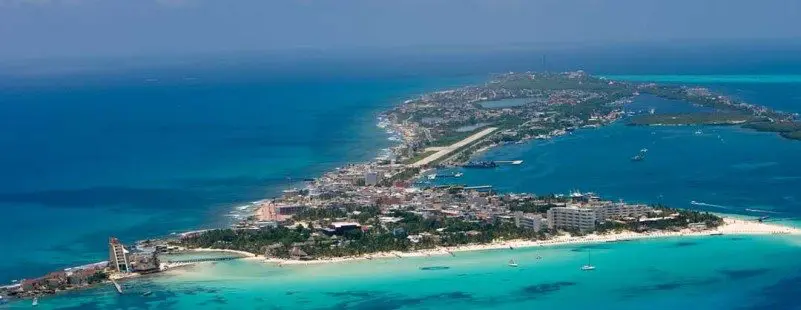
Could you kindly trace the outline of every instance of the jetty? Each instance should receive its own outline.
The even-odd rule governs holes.
[[[111,281],[114,286],[116,290],[119,294],[123,294],[123,292],[122,288],[119,283],[118,283],[113,279],[111,279]]]
[[[482,185],[478,186],[474,186],[464,187],[464,190],[473,190],[480,191],[487,190],[491,190],[493,186],[491,185]]]
[[[494,163],[499,164],[504,164],[519,165],[523,163],[523,160],[505,160],[501,161],[494,161]]]

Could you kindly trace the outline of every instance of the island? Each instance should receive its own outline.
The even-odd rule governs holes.
[[[742,102],[699,88],[648,83],[636,84],[614,81],[577,71],[561,73],[541,72],[508,73],[495,75],[485,84],[429,93],[407,101],[379,115],[378,126],[392,133],[399,142],[382,158],[340,167],[283,191],[279,196],[251,204],[253,215],[226,228],[201,230],[140,241],[130,248],[112,236],[109,240],[109,261],[57,271],[47,275],[0,287],[0,295],[21,298],[40,296],[101,283],[112,283],[120,293],[124,289],[116,282],[207,261],[246,258],[282,265],[289,264],[431,255],[456,255],[458,251],[597,242],[615,242],[641,238],[734,234],[800,234],[801,230],[762,222],[763,218],[749,220],[729,218],[697,210],[682,210],[659,205],[605,200],[595,193],[537,194],[496,192],[491,186],[435,185],[428,180],[447,177],[458,178],[460,174],[440,174],[437,169],[456,166],[474,169],[490,169],[502,165],[517,165],[520,161],[471,162],[475,153],[493,147],[535,139],[550,139],[583,128],[589,129],[608,125],[629,116],[629,125],[737,125],[754,130],[776,132],[789,139],[801,139],[801,128],[796,115]],[[711,108],[715,112],[663,115],[657,114],[631,115],[625,111],[625,106],[642,93]],[[212,257],[199,257],[192,254],[204,252],[226,254]]]

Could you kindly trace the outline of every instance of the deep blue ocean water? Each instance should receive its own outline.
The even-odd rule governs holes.
[[[334,79],[311,76],[281,80],[270,74],[220,78],[213,76],[158,79],[160,72],[156,71],[145,78],[125,76],[106,82],[88,81],[84,84],[73,81],[65,87],[35,86],[9,87],[0,91],[0,208],[3,212],[0,222],[0,241],[0,282],[36,275],[61,268],[105,259],[107,237],[116,236],[127,242],[168,233],[206,227],[218,227],[230,221],[226,214],[237,205],[272,196],[291,185],[291,180],[316,176],[343,163],[370,159],[378,155],[380,149],[390,145],[387,134],[376,128],[376,114],[410,96],[478,80],[474,77],[385,77],[380,79],[349,77]]]
[[[180,74],[173,70],[68,80],[60,83],[20,83],[0,89],[0,218],[0,280],[33,276],[58,268],[104,259],[106,238],[112,234],[127,241],[189,229],[225,225],[228,211],[239,204],[269,196],[290,184],[289,179],[313,176],[343,163],[372,158],[389,143],[375,124],[375,113],[418,93],[479,81],[489,72],[537,68],[539,54],[528,58],[496,60],[497,67],[481,63],[460,70],[441,68],[416,74],[346,75],[299,74],[290,78],[228,70],[217,74]],[[134,293],[120,297],[107,287],[42,299],[41,307],[82,309],[133,308],[208,309],[236,307],[383,309],[387,308],[588,307],[602,304],[611,308],[700,309],[794,309],[801,269],[796,258],[801,240],[796,237],[730,237],[717,239],[642,241],[593,247],[600,271],[590,276],[575,270],[584,260],[585,247],[564,247],[546,250],[528,249],[515,256],[525,268],[510,270],[505,264],[511,254],[501,251],[466,253],[454,259],[439,258],[278,269],[256,263],[221,263],[181,273],[126,283]],[[771,216],[788,221],[801,216],[801,164],[797,160],[801,143],[733,127],[697,128],[682,127],[634,128],[618,123],[604,128],[585,130],[549,141],[496,148],[476,158],[526,160],[522,166],[485,170],[468,170],[459,182],[494,185],[501,190],[547,193],[573,190],[594,191],[607,197],[716,211]],[[626,74],[801,74],[801,60],[786,55],[714,56],[662,56],[659,61],[586,56],[550,56],[558,69],[586,69],[593,73]],[[701,81],[696,77],[687,81],[718,89],[750,101],[789,111],[801,111],[801,84],[794,82],[766,83],[718,83],[720,79]],[[688,109],[684,104],[643,96],[632,107],[666,112]],[[456,267],[444,273],[421,273],[417,266],[444,263]],[[642,148],[649,148],[647,161],[634,164],[628,159]],[[154,289],[154,297],[144,299],[134,292]],[[542,263],[530,260],[534,253],[546,254]]]

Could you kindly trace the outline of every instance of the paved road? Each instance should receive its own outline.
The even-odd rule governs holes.
[[[422,167],[428,164],[446,156],[452,153],[460,148],[470,144],[497,130],[497,128],[493,127],[489,127],[460,141],[453,144],[449,146],[440,148],[437,152],[410,165],[410,167]]]

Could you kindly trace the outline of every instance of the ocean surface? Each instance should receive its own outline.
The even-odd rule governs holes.
[[[436,74],[395,77],[333,79],[329,77],[285,79],[254,76],[221,79],[213,77],[117,79],[67,87],[5,87],[0,94],[0,169],[0,203],[5,214],[0,219],[3,255],[0,259],[0,279],[13,279],[104,258],[106,237],[113,234],[127,240],[226,223],[230,211],[243,203],[269,196],[290,185],[292,178],[312,177],[339,164],[372,158],[389,143],[386,133],[375,127],[376,113],[417,93],[482,80],[486,70],[479,77],[442,77]],[[278,268],[257,262],[238,261],[203,265],[166,275],[125,282],[127,294],[118,296],[110,286],[41,298],[40,309],[204,309],[237,308],[308,309],[560,308],[673,309],[801,309],[796,297],[801,291],[801,238],[789,236],[723,236],[686,239],[667,239],[598,244],[461,253],[454,257],[435,257]],[[598,129],[584,129],[556,139],[502,147],[477,155],[475,159],[522,159],[524,164],[490,170],[466,169],[462,178],[448,182],[495,186],[498,190],[564,194],[571,190],[594,191],[608,198],[755,216],[769,215],[778,222],[796,226],[801,213],[801,142],[733,127],[630,127],[620,122]],[[754,70],[754,62],[736,63],[720,57],[720,64],[708,64],[701,73],[690,64],[638,63],[636,67],[619,66],[613,71],[593,71],[592,59],[566,66],[633,80],[655,81],[706,86],[752,102],[787,111],[801,112],[801,81],[786,77],[801,73],[801,61]],[[660,113],[695,109],[683,103],[641,95],[629,108],[636,111],[654,108]],[[628,158],[647,147],[647,160],[633,164]],[[596,272],[579,272],[591,252]],[[423,266],[450,266],[448,270],[422,271]],[[770,68],[796,68],[798,72],[771,72]],[[521,267],[508,268],[507,260],[516,259]],[[27,308],[31,304],[21,301],[10,308]]]
[[[376,127],[378,113],[410,97],[431,91],[484,80],[486,76],[404,77],[362,78],[350,76],[335,78],[309,76],[284,79],[268,73],[221,77],[206,73],[189,73],[181,77],[170,71],[153,71],[144,76],[130,75],[112,76],[106,82],[90,79],[42,85],[18,85],[0,88],[0,233],[0,283],[106,259],[108,236],[115,236],[128,243],[145,238],[208,227],[223,227],[232,220],[238,206],[276,195],[304,178],[313,177],[344,163],[372,159],[392,143],[387,133]]]

